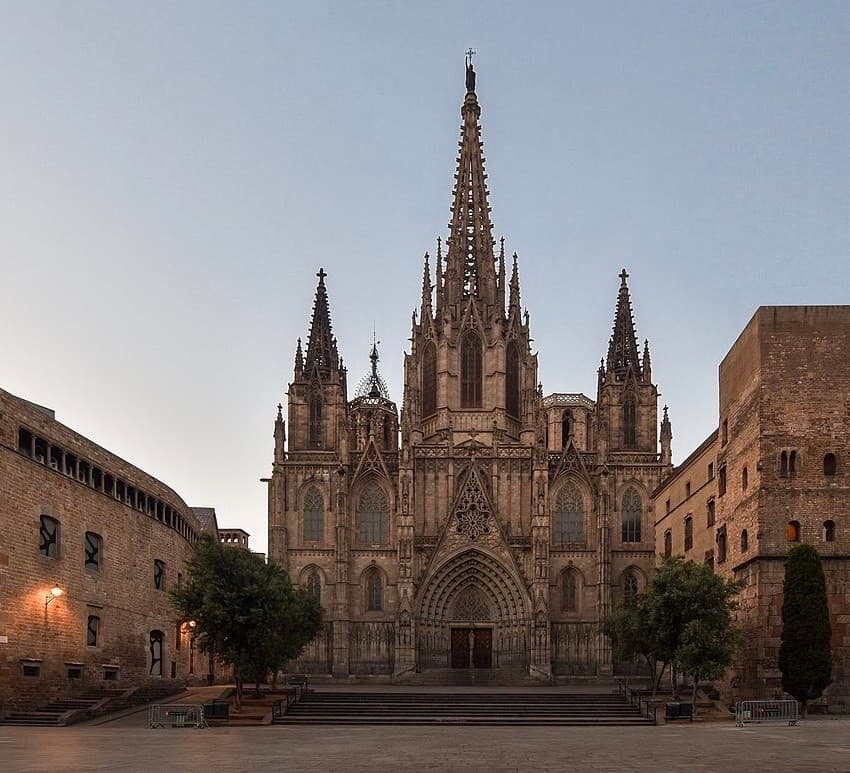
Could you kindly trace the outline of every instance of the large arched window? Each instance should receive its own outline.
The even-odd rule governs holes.
[[[637,444],[636,402],[633,395],[627,395],[623,404],[623,444],[624,448],[635,448]]]
[[[433,342],[429,342],[425,346],[422,359],[422,418],[430,416],[436,412],[436,389],[437,385],[436,362],[436,348]]]
[[[383,490],[376,484],[370,484],[360,496],[358,510],[358,531],[359,541],[364,544],[377,544],[386,542],[388,529],[388,509],[387,498]]]
[[[520,372],[518,348],[514,342],[510,342],[507,347],[506,356],[506,411],[511,417],[519,418],[520,414]]]
[[[622,505],[622,543],[641,542],[641,524],[642,506],[640,497],[636,490],[630,487],[623,496]]]
[[[316,570],[312,570],[307,577],[306,586],[307,593],[315,599],[319,603],[321,603],[321,581],[318,573]]]
[[[322,425],[322,399],[320,391],[314,391],[310,397],[310,416],[309,435],[311,447],[321,447],[323,438]]]
[[[304,541],[322,541],[324,536],[324,514],[323,499],[320,493],[315,487],[311,487],[308,491],[304,498],[303,515],[303,537]]]
[[[579,608],[579,581],[578,574],[575,569],[569,568],[562,573],[561,584],[561,609],[565,612],[577,612]]]
[[[480,408],[482,403],[482,343],[478,335],[469,331],[462,340],[461,351],[461,408]]]
[[[382,602],[382,581],[380,571],[376,568],[372,568],[367,571],[365,577],[366,607],[366,611],[381,611],[383,607]]]
[[[561,489],[556,502],[554,525],[554,543],[584,543],[584,503],[581,493],[575,485],[568,483]]]
[[[627,569],[623,575],[623,598],[625,606],[634,606],[636,602],[639,589],[637,574],[634,569]]]

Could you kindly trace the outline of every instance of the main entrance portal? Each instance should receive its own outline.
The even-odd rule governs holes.
[[[451,667],[457,669],[466,669],[471,667],[478,669],[492,669],[492,628],[476,628],[454,627],[451,630]]]

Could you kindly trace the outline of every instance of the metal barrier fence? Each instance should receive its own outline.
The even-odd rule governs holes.
[[[151,704],[148,710],[149,728],[180,727],[187,727],[204,728],[208,726],[204,716],[203,704]]]
[[[796,725],[799,718],[798,702],[794,700],[751,700],[736,702],[735,713],[736,726],[742,727],[746,724],[758,722],[783,722],[791,726]]]
[[[636,708],[640,711],[641,715],[648,719],[651,719],[654,725],[657,725],[657,707],[653,705],[647,700],[642,697],[640,692],[630,687],[625,680],[617,680],[620,695],[625,698],[628,703]]]

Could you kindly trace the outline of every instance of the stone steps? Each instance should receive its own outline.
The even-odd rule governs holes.
[[[387,691],[325,691],[308,693],[281,717],[275,720],[275,724],[411,725],[645,725],[653,723],[618,695],[545,693],[541,692],[514,693],[428,692]]]

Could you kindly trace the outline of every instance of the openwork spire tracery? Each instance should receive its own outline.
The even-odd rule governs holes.
[[[467,92],[461,112],[462,118],[461,136],[453,194],[446,274],[449,285],[450,302],[457,302],[463,298],[471,296],[481,297],[491,303],[495,301],[496,285],[496,273],[491,221],[479,119],[481,111],[475,91],[475,75],[471,60],[471,54],[467,54],[466,84]]]
[[[324,279],[327,275],[321,267],[317,275],[319,279],[315,297],[305,363],[305,369],[309,374],[316,365],[322,378],[328,378],[332,370],[339,368],[339,358],[336,341],[333,335],[331,323],[328,299]]]
[[[638,378],[642,375],[641,365],[638,350],[629,291],[626,281],[629,276],[624,268],[620,275],[621,283],[619,290],[612,336],[609,343],[607,359],[607,372],[613,371],[617,379],[624,378],[630,366]]]

